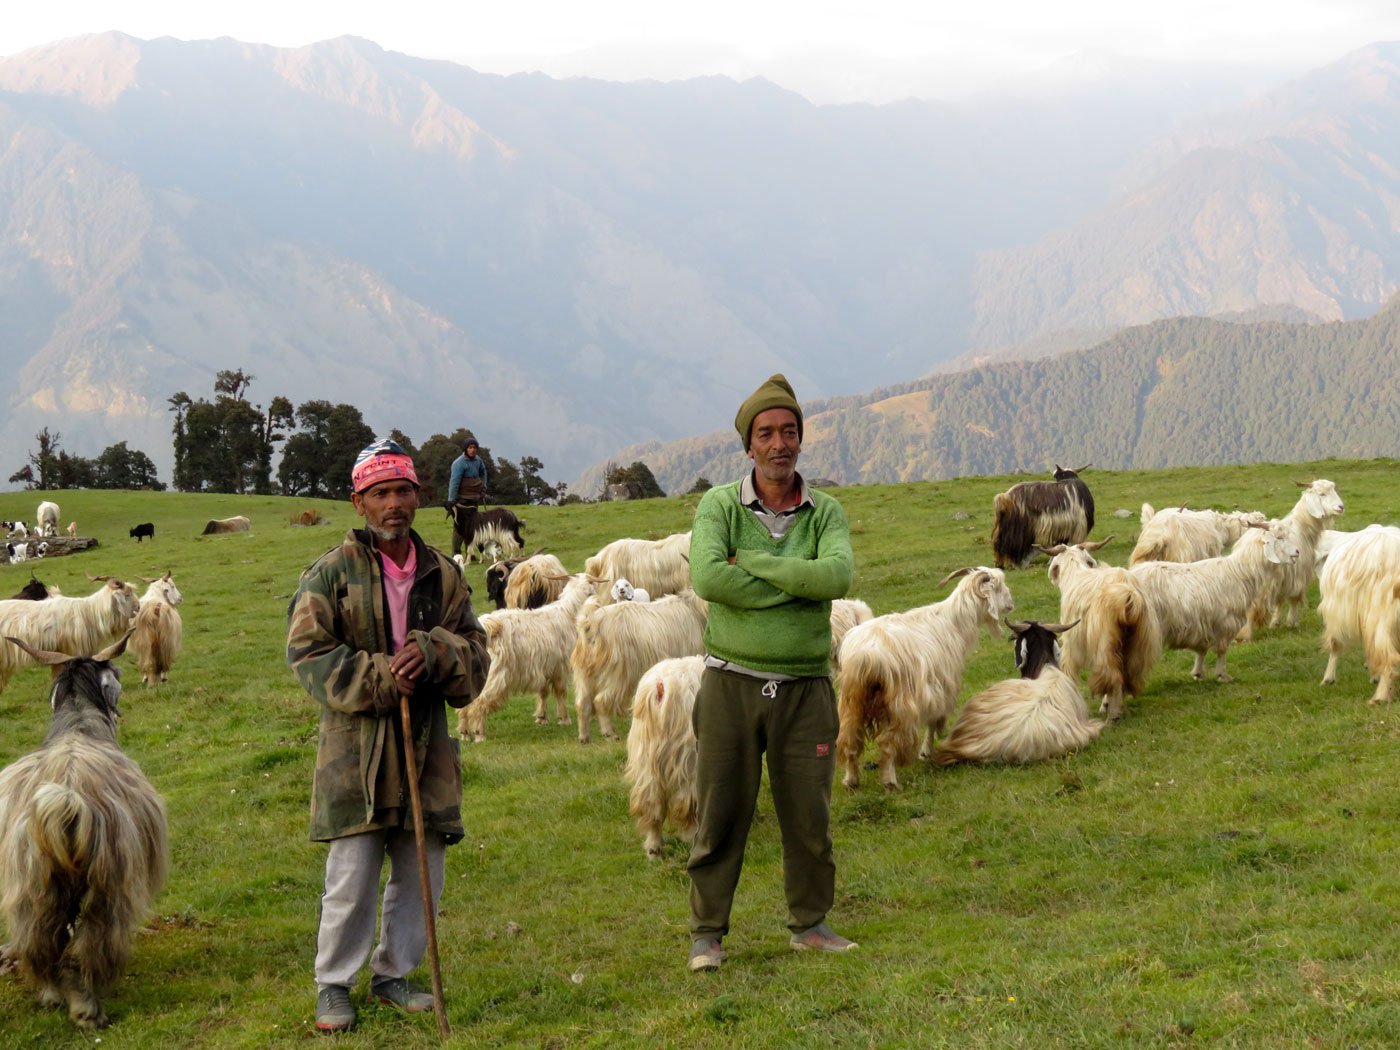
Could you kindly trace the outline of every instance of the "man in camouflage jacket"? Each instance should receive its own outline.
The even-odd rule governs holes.
[[[348,992],[368,956],[372,973],[371,997],[414,1011],[432,1009],[432,997],[406,982],[405,975],[422,961],[426,942],[400,718],[400,697],[408,695],[435,910],[443,881],[444,847],[462,838],[459,742],[449,736],[444,704],[463,708],[481,691],[489,665],[483,633],[471,606],[469,588],[454,564],[410,529],[417,503],[417,480],[410,460],[394,442],[379,442],[362,452],[354,473],[354,505],[369,527],[354,531],[304,572],[289,608],[288,662],[302,685],[320,705],[320,723],[311,812],[311,839],[330,842],[316,961],[318,1029],[339,1032],[355,1023]],[[386,856],[391,861],[380,940],[371,957],[380,871]]]

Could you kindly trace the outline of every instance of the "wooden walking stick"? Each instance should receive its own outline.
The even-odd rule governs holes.
[[[400,705],[406,774],[410,790],[410,798],[417,850],[420,884],[431,973],[433,1002],[440,1040],[446,1043],[451,1033],[445,1010],[440,963],[437,944],[431,882],[427,856],[422,804],[415,759],[409,696],[400,694]]]

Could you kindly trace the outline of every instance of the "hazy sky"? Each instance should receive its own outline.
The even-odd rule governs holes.
[[[1212,60],[1294,65],[1322,64],[1369,42],[1400,39],[1400,4],[1392,0],[1180,0],[1150,5],[1122,0],[990,0],[956,4],[933,0],[712,0],[694,4],[669,0],[461,0],[457,3],[271,0],[171,0],[102,0],[9,1],[0,22],[0,56],[73,35],[117,29],[137,37],[209,38],[223,36],[281,46],[297,46],[345,34],[368,38],[391,50],[460,61],[490,73],[537,69],[556,75],[671,78],[716,72],[739,77],[760,74],[825,100],[898,94],[902,88],[949,94],[984,84],[989,77],[1031,73],[1087,49],[1161,60]]]

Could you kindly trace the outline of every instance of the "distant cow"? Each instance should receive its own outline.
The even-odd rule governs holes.
[[[129,530],[130,537],[136,538],[140,543],[143,537],[154,538],[155,528],[153,523],[147,522],[138,525]]]
[[[224,519],[211,519],[204,528],[202,535],[220,534],[249,531],[251,527],[249,519],[245,516],[236,516]]]
[[[1095,524],[1093,495],[1077,474],[1088,468],[1087,464],[1074,471],[1055,466],[1053,482],[1021,482],[994,497],[994,518],[991,541],[996,567],[1022,567],[1029,561],[1037,546],[1048,548],[1061,544],[1074,545],[1085,540]]]
[[[524,544],[521,532],[526,524],[507,508],[499,507],[483,510],[471,505],[454,504],[447,506],[447,514],[453,521],[455,531],[462,541],[467,561],[472,561],[475,552],[485,560],[486,549],[493,544],[499,549],[493,560],[500,560],[523,550]]]
[[[313,508],[307,509],[291,515],[290,522],[293,526],[315,526],[326,522],[328,520],[317,510]]]

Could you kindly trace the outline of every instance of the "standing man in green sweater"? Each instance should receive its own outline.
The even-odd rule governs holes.
[[[708,490],[700,502],[693,524],[690,557],[692,587],[709,604],[704,675],[692,717],[698,741],[698,828],[689,863],[692,942],[689,969],[716,970],[726,957],[721,940],[728,933],[731,908],[760,786],[764,751],[782,844],[791,947],[844,953],[857,945],[833,932],[824,921],[834,899],[835,869],[829,823],[838,719],[829,666],[831,601],[846,594],[852,582],[853,561],[848,524],[835,498],[809,489],[796,470],[804,423],[801,409],[785,376],[775,373],[740,406],[734,423],[754,468],[742,480]]]

